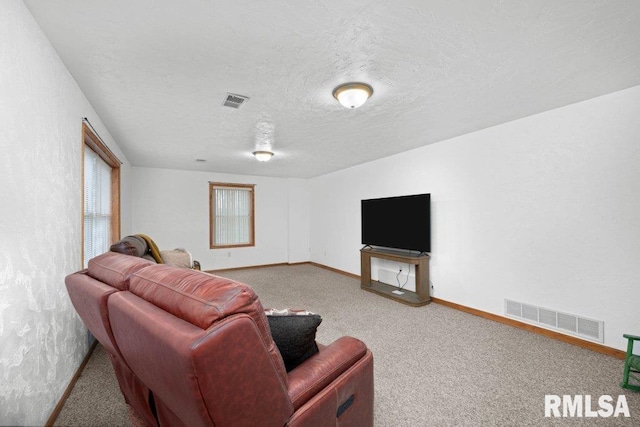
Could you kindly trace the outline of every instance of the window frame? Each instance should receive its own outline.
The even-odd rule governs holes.
[[[110,241],[113,244],[120,239],[121,218],[120,209],[120,167],[122,163],[112,151],[106,146],[92,129],[88,126],[86,122],[82,123],[81,177],[82,182],[81,189],[81,256],[81,265],[84,266],[85,260],[84,245],[85,241],[84,220],[84,204],[85,182],[84,178],[85,168],[85,150],[90,149],[102,159],[111,169],[110,181],[111,199]]]
[[[218,249],[242,247],[255,247],[255,184],[230,183],[218,182],[213,182],[209,181],[209,237],[210,249]],[[251,208],[249,224],[250,225],[249,242],[241,244],[235,244],[221,245],[215,244],[215,238],[214,236],[215,226],[214,222],[215,218],[214,195],[215,188],[220,188],[218,187],[240,190],[248,190],[250,194],[250,206]]]

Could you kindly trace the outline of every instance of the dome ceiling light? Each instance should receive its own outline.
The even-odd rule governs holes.
[[[261,151],[255,151],[252,153],[258,161],[263,162],[269,161],[273,156],[274,154],[273,152],[264,150],[259,150]]]
[[[368,84],[356,82],[357,83],[347,83],[334,88],[333,95],[344,107],[352,109],[357,108],[363,105],[373,93],[373,88]]]

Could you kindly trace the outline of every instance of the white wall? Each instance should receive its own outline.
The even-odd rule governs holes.
[[[313,179],[311,183],[311,233],[312,261],[360,275],[360,199],[421,193],[432,194],[432,239],[431,280],[434,285],[433,296],[502,316],[504,297],[605,322],[605,345],[621,349],[626,345],[621,334],[637,332],[640,319],[636,298],[640,266],[640,122],[640,86],[533,116]]]
[[[305,181],[288,179],[175,170],[134,167],[132,192],[133,232],[150,235],[161,249],[170,249],[181,247],[188,249],[206,270],[279,263],[309,261],[309,200]],[[209,186],[209,182],[219,182],[255,184],[255,246],[223,249],[209,249]]]
[[[306,262],[310,260],[310,195],[309,191],[308,180],[298,179],[288,179],[289,208],[288,213],[288,262],[293,263]]]
[[[130,195],[128,189],[129,167],[123,155],[110,136],[22,2],[18,0],[5,0],[0,3],[0,197],[2,207],[0,211],[0,425],[44,425],[88,350],[87,333],[72,307],[64,285],[64,276],[82,268],[81,253],[81,182],[82,148],[81,129],[82,117],[88,117],[116,155],[125,162],[122,171],[122,226],[125,233],[130,225]]]

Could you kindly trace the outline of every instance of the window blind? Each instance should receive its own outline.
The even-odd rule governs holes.
[[[212,199],[213,207],[213,243],[217,246],[250,244],[252,233],[252,211],[252,189],[213,187],[214,195]]]
[[[109,250],[110,244],[111,222],[111,167],[90,149],[86,147],[84,163],[84,268],[88,266],[88,260]]]

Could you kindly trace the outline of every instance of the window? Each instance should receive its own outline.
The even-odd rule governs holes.
[[[90,127],[83,123],[83,244],[83,266],[87,268],[88,260],[109,250],[110,245],[120,238],[119,193],[120,187],[120,162],[114,154],[103,144]]]
[[[210,221],[210,248],[254,246],[254,184],[241,184],[219,183],[209,182]]]

